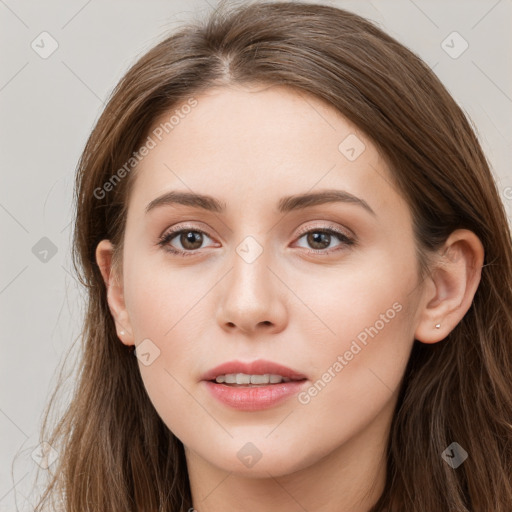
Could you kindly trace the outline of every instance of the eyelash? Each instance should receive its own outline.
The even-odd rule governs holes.
[[[314,249],[308,249],[307,254],[326,256],[338,251],[343,250],[343,245],[350,247],[356,245],[356,240],[348,236],[334,227],[330,226],[326,227],[313,228],[302,230],[299,234],[297,240],[299,240],[305,235],[309,233],[321,233],[335,236],[341,242],[340,246],[330,250]],[[184,251],[174,248],[168,244],[179,235],[185,232],[189,232],[200,233],[210,238],[212,238],[208,233],[192,226],[186,226],[179,229],[174,229],[163,234],[158,240],[157,245],[161,246],[166,251],[174,255],[181,257],[195,256],[198,250],[192,250]]]

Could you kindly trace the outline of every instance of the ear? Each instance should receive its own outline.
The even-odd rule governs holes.
[[[445,338],[458,324],[470,308],[481,278],[481,271],[484,260],[484,248],[479,238],[471,231],[464,229],[460,229],[453,232],[448,238],[439,253],[437,263],[431,274],[426,280],[423,299],[418,323],[416,327],[415,338],[424,343],[435,343]]]
[[[99,242],[95,254],[97,263],[99,267],[107,289],[107,299],[110,311],[115,322],[117,334],[122,343],[126,345],[134,345],[133,334],[128,314],[126,310],[124,299],[122,279],[112,266],[113,246],[111,242],[105,239]]]

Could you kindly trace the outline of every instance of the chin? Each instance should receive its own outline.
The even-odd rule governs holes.
[[[321,454],[310,447],[310,452],[306,453],[292,446],[284,447],[278,443],[264,443],[264,439],[259,443],[244,442],[240,448],[236,442],[236,447],[230,448],[211,454],[204,458],[214,465],[225,471],[241,476],[251,478],[260,478],[279,477],[291,474],[306,468],[321,458]]]

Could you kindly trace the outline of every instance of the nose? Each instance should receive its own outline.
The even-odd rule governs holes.
[[[229,331],[240,331],[247,335],[272,334],[278,333],[286,327],[287,319],[287,312],[284,295],[287,289],[275,271],[268,266],[267,258],[262,253],[255,261],[249,262],[235,253],[232,268],[224,280],[223,285],[219,289],[221,296],[218,303],[217,320],[222,329]]]

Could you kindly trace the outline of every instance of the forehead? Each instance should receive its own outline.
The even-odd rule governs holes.
[[[283,86],[253,85],[213,88],[174,107],[155,121],[149,134],[154,146],[138,165],[132,203],[139,211],[158,195],[170,189],[176,189],[207,193],[226,200],[228,205],[231,197],[259,200],[307,191],[316,188],[342,188],[351,193],[371,197],[390,181],[387,168],[372,142],[333,107],[310,94]],[[382,202],[382,198],[373,197],[374,202]]]

